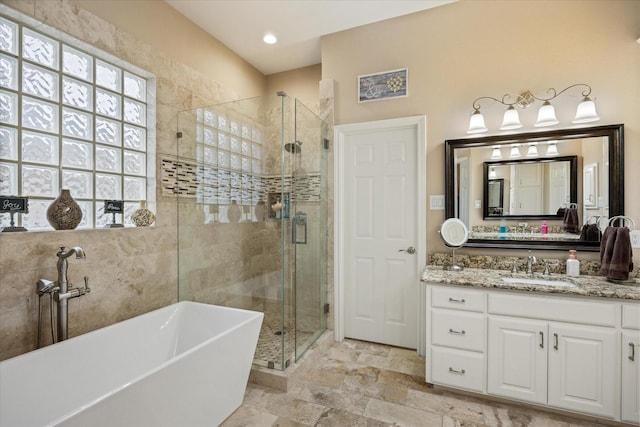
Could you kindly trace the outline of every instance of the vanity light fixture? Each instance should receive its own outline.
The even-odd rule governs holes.
[[[552,141],[548,143],[548,145],[546,153],[547,156],[551,156],[558,155],[559,153],[557,147],[557,143],[554,141]]]
[[[517,145],[512,145],[509,158],[518,158],[521,156],[519,146]]]
[[[594,101],[589,96],[592,90],[589,85],[580,83],[569,86],[561,91],[556,91],[553,87],[547,90],[548,97],[538,97],[528,90],[516,96],[506,94],[500,99],[487,96],[477,98],[472,105],[473,111],[467,133],[482,133],[488,130],[485,124],[484,118],[480,110],[481,106],[479,102],[486,99],[505,105],[507,108],[504,113],[503,120],[500,130],[510,130],[517,129],[522,127],[516,107],[522,109],[529,108],[537,100],[543,103],[539,110],[536,122],[533,127],[543,127],[555,125],[559,123],[555,113],[555,109],[551,102],[560,95],[570,89],[577,87],[582,87],[586,88],[582,92],[582,100],[578,105],[575,118],[572,123],[586,123],[599,120],[596,110]]]
[[[502,156],[501,151],[499,147],[494,147],[492,151],[491,158],[493,160],[498,160],[502,159]]]
[[[535,144],[530,144],[532,145],[529,145],[526,155],[526,156],[531,157],[539,156],[538,155],[538,153],[537,148]]]
[[[488,176],[489,179],[495,179],[497,178],[497,174],[495,170],[495,168],[491,167],[493,168],[490,168]]]

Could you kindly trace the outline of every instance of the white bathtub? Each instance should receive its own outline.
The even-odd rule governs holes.
[[[0,427],[40,426],[69,426],[98,427],[217,426],[241,405],[248,378],[263,317],[263,313],[190,302],[181,302],[81,336],[13,358],[0,363]]]

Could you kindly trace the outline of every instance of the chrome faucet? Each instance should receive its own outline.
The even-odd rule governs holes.
[[[73,285],[68,282],[67,274],[68,270],[68,258],[75,253],[77,259],[86,259],[85,251],[80,247],[73,247],[67,251],[65,246],[60,246],[60,250],[57,253],[58,260],[57,265],[58,278],[55,282],[44,279],[37,280],[37,292],[40,297],[46,293],[52,295],[54,300],[57,304],[57,318],[56,322],[57,328],[57,342],[67,339],[68,333],[68,299],[79,297],[88,293],[92,290],[88,287],[88,277],[84,276],[84,288],[73,288]]]
[[[532,266],[534,265],[538,262],[537,258],[533,255],[532,254],[530,250],[527,259],[527,268],[526,273],[530,275],[533,275]]]

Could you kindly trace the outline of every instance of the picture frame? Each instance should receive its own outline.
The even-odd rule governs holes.
[[[408,97],[408,68],[398,69],[363,75],[358,75],[358,103],[395,98]]]

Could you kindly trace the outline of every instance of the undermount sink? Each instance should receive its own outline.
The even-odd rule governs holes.
[[[575,287],[574,284],[566,281],[545,279],[527,278],[507,277],[503,277],[502,280],[507,283],[527,285],[540,285],[544,286],[567,287]]]

